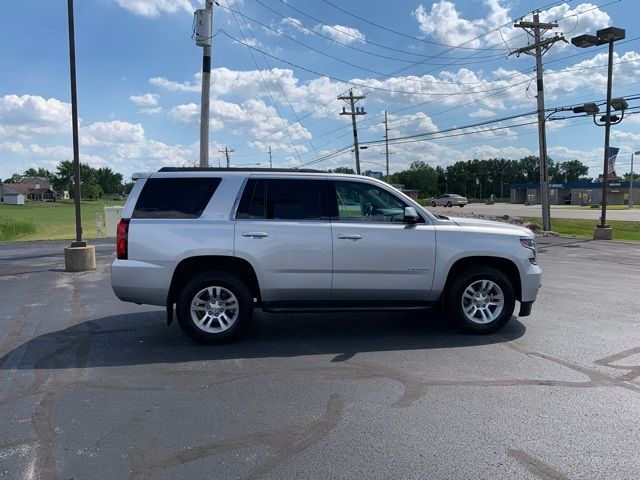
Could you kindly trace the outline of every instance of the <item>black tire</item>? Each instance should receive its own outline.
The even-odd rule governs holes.
[[[446,295],[446,304],[447,312],[461,329],[468,333],[477,334],[485,334],[492,333],[502,328],[512,317],[515,306],[515,294],[513,286],[505,274],[495,268],[488,266],[476,266],[461,270],[451,284]],[[492,321],[485,323],[480,323],[469,319],[463,310],[463,296],[467,288],[482,280],[488,280],[498,286],[504,297],[504,302],[501,313]]]
[[[434,201],[432,201],[431,204],[432,207],[436,207],[436,202]]]
[[[195,276],[185,284],[178,296],[176,313],[179,324],[186,334],[198,342],[208,344],[216,344],[228,342],[238,337],[252,318],[253,310],[253,299],[249,290],[242,280],[234,275],[222,272],[205,272]],[[224,310],[224,314],[236,315],[233,322],[225,316],[231,325],[222,330],[227,325],[218,317],[214,317],[208,322],[211,330],[218,329],[222,331],[215,332],[208,331],[196,325],[196,320],[192,317],[191,304],[199,294],[207,295],[204,291],[209,287],[213,287],[214,295],[217,291],[222,302],[225,300],[232,304],[232,298],[227,294],[231,293],[237,301],[237,309]],[[197,318],[200,314],[196,312],[194,314]],[[220,287],[216,292],[215,287]],[[203,316],[209,314],[204,312]]]
[[[459,205],[460,208],[463,208],[464,206],[464,204]]]
[[[450,208],[451,206],[452,208],[452,204],[449,200],[446,205],[446,206]]]

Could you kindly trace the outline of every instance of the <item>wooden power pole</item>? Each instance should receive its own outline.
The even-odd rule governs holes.
[[[533,37],[534,43],[517,49],[509,54],[518,56],[523,53],[535,56],[536,60],[538,128],[539,138],[540,184],[540,194],[542,213],[543,230],[547,231],[551,230],[550,213],[549,184],[549,171],[546,139],[544,90],[543,77],[542,57],[556,41],[566,41],[562,35],[557,33],[552,37],[544,39],[543,34],[557,27],[558,23],[542,23],[539,19],[539,11],[533,11],[533,22],[521,21],[513,26],[524,30]]]
[[[360,175],[361,173],[360,166],[359,149],[356,120],[356,116],[361,115],[365,115],[364,107],[355,107],[355,103],[359,100],[366,98],[364,95],[356,96],[353,95],[352,89],[350,89],[348,97],[343,95],[336,97],[340,100],[348,101],[350,106],[350,111],[346,111],[345,106],[340,114],[341,115],[350,115],[352,119],[354,142],[354,147],[356,167],[356,174]]]

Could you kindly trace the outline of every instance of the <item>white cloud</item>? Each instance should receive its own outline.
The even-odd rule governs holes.
[[[348,44],[358,42],[363,43],[366,39],[365,35],[356,28],[336,24],[332,26],[328,25],[318,25],[315,29],[325,35],[341,43]]]
[[[155,17],[163,13],[187,12],[192,15],[195,9],[189,0],[116,0],[121,7],[137,15],[148,17]]]
[[[159,94],[146,93],[144,94],[136,95],[132,95],[128,98],[136,105],[142,107],[148,107],[157,106],[159,99]]]
[[[491,110],[481,108],[477,110],[470,113],[469,112],[469,117],[474,118],[489,118],[495,116],[495,112]]]
[[[159,115],[163,111],[162,107],[151,107],[147,108],[141,108],[138,113],[142,113],[150,115]]]
[[[65,132],[71,130],[71,105],[54,98],[46,99],[40,96],[32,95],[6,95],[0,98],[0,135],[20,134],[26,136],[37,134],[47,134]]]
[[[80,134],[80,139],[83,144],[88,145],[132,144],[144,141],[144,130],[141,124],[133,124],[128,122],[117,120],[106,122],[95,122],[86,127],[82,128]]]
[[[175,106],[170,109],[169,115],[172,120],[184,123],[188,123],[193,122],[197,118],[200,113],[200,106],[194,103],[189,103]]]
[[[197,92],[201,90],[201,82],[200,80],[201,74],[199,73],[195,75],[195,80],[191,82],[178,82],[169,80],[164,77],[154,77],[149,80],[149,83],[155,86],[165,89],[169,91],[186,92]]]

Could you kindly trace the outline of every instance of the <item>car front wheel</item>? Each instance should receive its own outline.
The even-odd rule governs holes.
[[[253,313],[253,302],[251,294],[242,281],[235,276],[223,273],[202,273],[194,277],[184,286],[179,295],[177,303],[177,316],[180,326],[190,337],[199,342],[208,344],[223,343],[236,337],[244,328],[251,318]]]
[[[462,272],[455,278],[447,295],[447,309],[459,326],[468,333],[483,334],[495,332],[504,326],[512,317],[515,306],[515,295],[513,286],[507,277],[499,270],[492,267],[478,267],[470,268]]]
[[[436,207],[436,202],[434,201],[432,201],[431,204],[432,207]]]

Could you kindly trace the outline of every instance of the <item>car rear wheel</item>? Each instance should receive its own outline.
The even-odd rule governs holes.
[[[466,332],[477,334],[483,334],[495,332],[504,326],[512,317],[515,306],[515,295],[513,286],[507,277],[499,270],[492,267],[478,267],[467,268],[455,278],[447,295],[447,309],[459,326]]]
[[[210,344],[227,342],[239,335],[252,317],[253,309],[253,303],[251,295],[248,289],[241,280],[232,275],[223,273],[202,273],[191,279],[180,292],[177,303],[177,316],[180,326],[190,337],[199,342]]]
[[[436,202],[434,201],[432,201],[431,204],[432,207],[436,207]]]

